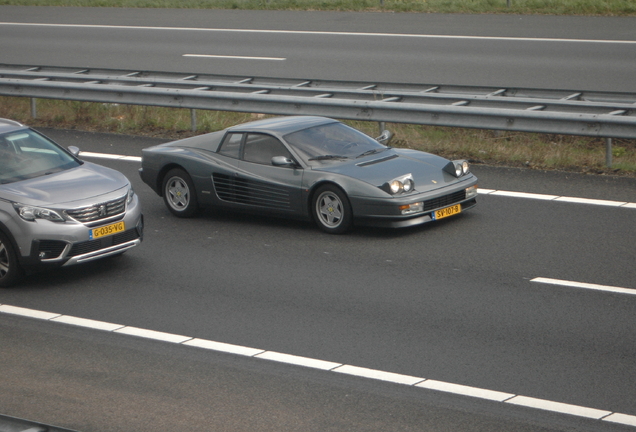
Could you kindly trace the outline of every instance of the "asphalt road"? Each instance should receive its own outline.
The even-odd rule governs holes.
[[[124,172],[132,181],[145,209],[146,233],[143,245],[122,257],[31,276],[20,288],[0,291],[0,303],[323,360],[636,416],[634,350],[636,296],[536,283],[530,279],[542,277],[636,289],[634,209],[481,194],[478,207],[450,220],[406,230],[357,229],[348,236],[327,236],[311,224],[208,211],[196,219],[182,220],[172,217],[157,196],[137,177],[138,162],[92,159]],[[373,430],[634,430],[625,426],[347,376],[171,344],[0,314],[0,362],[6,372],[0,378],[0,412],[84,431],[127,430]],[[481,188],[597,199],[636,202],[636,181],[632,179],[474,166]],[[53,130],[45,132],[65,145],[78,145],[82,150],[138,156],[141,148],[161,140]]]
[[[369,13],[136,9],[102,8],[60,8],[0,6],[0,58],[3,63],[35,65],[75,66],[79,68],[112,68],[254,76],[267,76],[291,78],[471,85],[632,92],[636,91],[633,73],[636,67],[635,17],[570,17],[495,15],[456,15]]]

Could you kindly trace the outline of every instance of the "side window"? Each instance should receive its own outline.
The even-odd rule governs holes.
[[[240,148],[241,142],[243,135],[242,133],[228,133],[222,143],[218,152],[219,153],[226,156],[238,159],[240,155]]]
[[[277,139],[271,136],[262,134],[248,134],[244,146],[243,159],[248,162],[270,165],[273,156],[284,156],[291,159],[292,155],[282,143]]]

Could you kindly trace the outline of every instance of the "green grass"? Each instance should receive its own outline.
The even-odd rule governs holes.
[[[391,145],[398,147],[411,148],[433,153],[452,159],[468,159],[474,163],[508,166],[571,171],[588,173],[636,176],[636,140],[613,140],[614,153],[612,170],[605,167],[605,140],[584,137],[439,127],[402,124],[386,124],[387,128],[396,133]],[[37,103],[37,119],[31,119],[30,98],[0,97],[0,117],[13,119],[35,127],[46,127],[147,136],[177,139],[223,129],[229,126],[264,117],[258,114],[196,110],[197,130],[192,132],[190,109],[182,109],[39,99]],[[356,122],[346,122],[372,136],[379,136],[379,125],[374,122]]]
[[[51,6],[97,7],[154,8],[232,9],[255,10],[311,10],[334,11],[373,11],[396,12],[441,13],[478,13],[543,14],[564,15],[636,16],[636,2],[632,0],[0,0],[0,5]]]

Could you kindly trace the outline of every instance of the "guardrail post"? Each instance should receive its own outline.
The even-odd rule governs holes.
[[[31,117],[32,119],[36,119],[37,118],[37,114],[36,103],[37,99],[35,98],[31,98],[30,101],[31,113]]]
[[[379,122],[379,134],[381,135],[384,131],[386,129],[385,124],[385,122]]]
[[[612,162],[613,164],[612,157],[612,139],[610,138],[606,138],[606,164],[607,168],[612,168]]]
[[[196,132],[197,126],[196,114],[196,110],[195,109],[191,109],[191,130],[192,132]]]

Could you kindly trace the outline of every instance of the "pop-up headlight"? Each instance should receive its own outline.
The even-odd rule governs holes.
[[[412,174],[409,174],[396,178],[386,183],[381,188],[390,194],[395,195],[404,193],[408,193],[414,190],[415,186]]]

